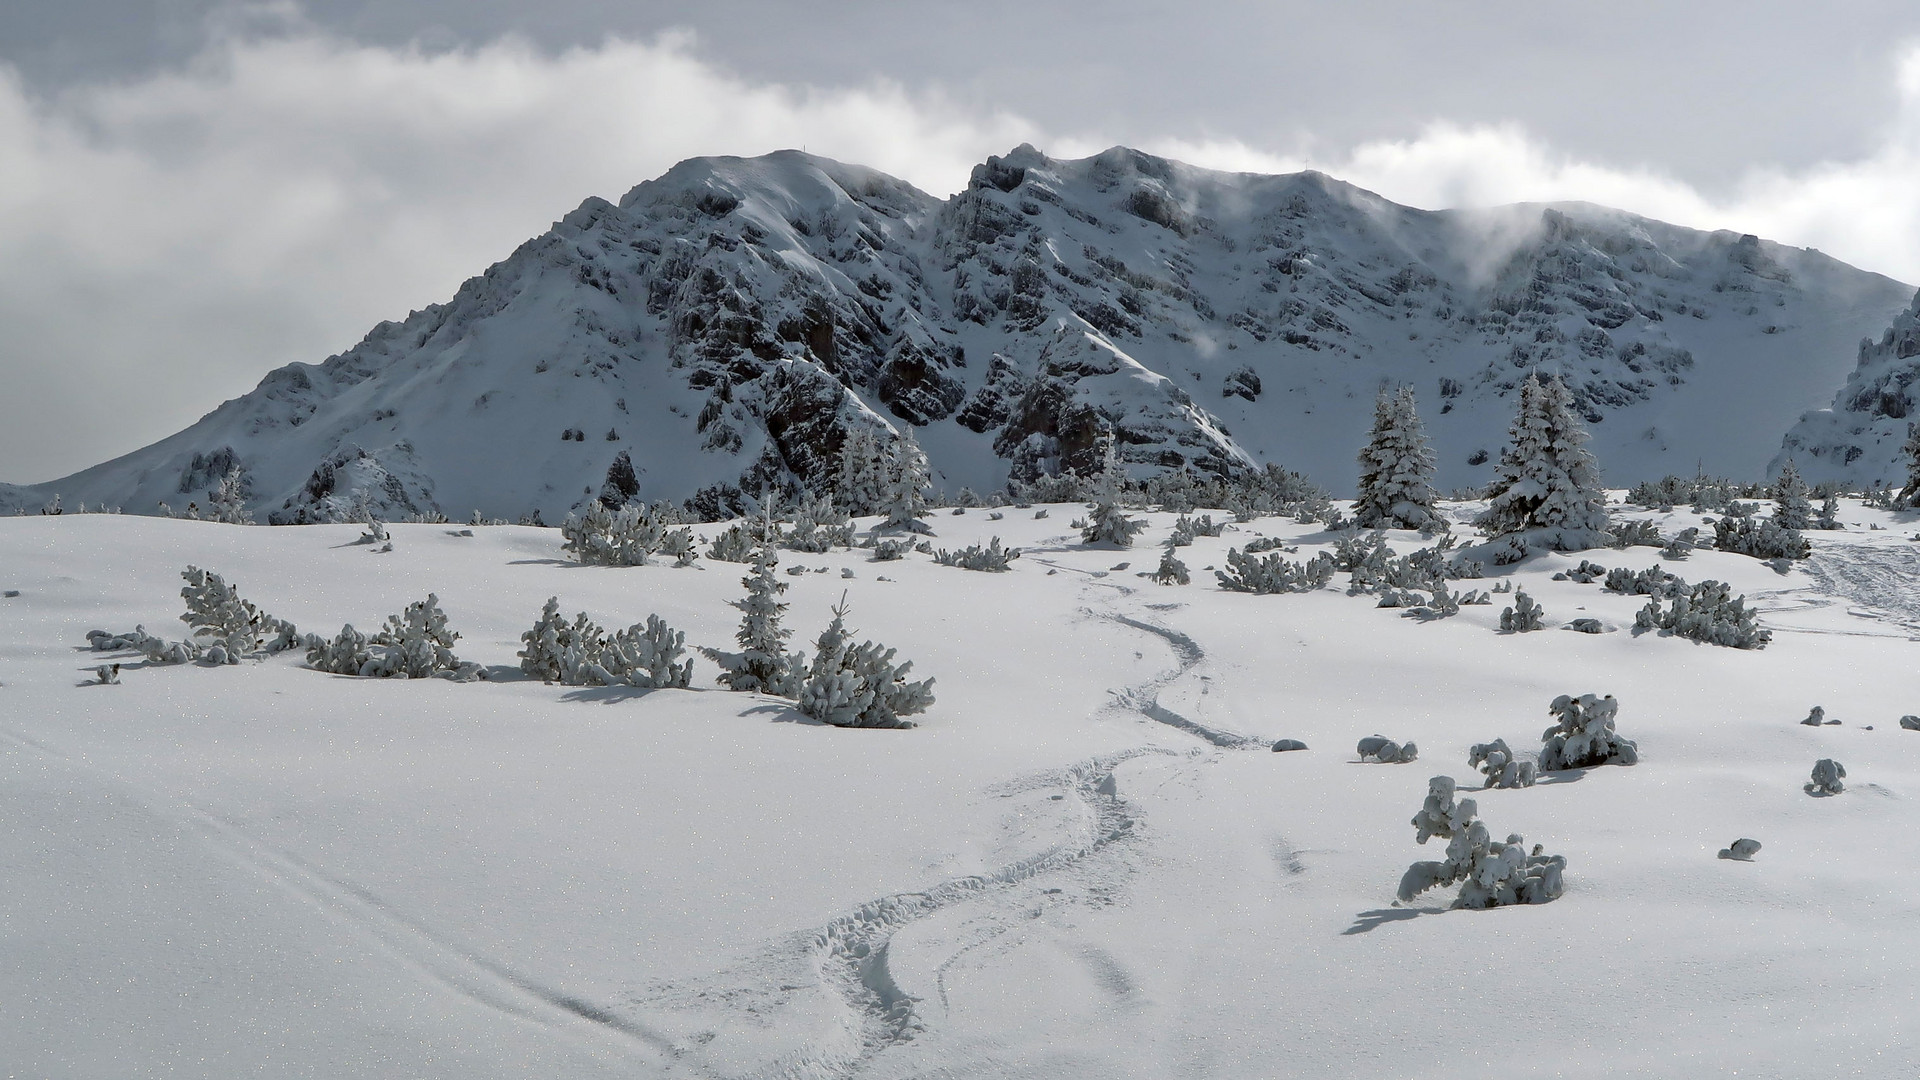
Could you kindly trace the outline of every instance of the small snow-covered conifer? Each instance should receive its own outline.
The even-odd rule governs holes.
[[[1152,575],[1154,580],[1161,584],[1174,584],[1185,585],[1190,583],[1190,573],[1185,563],[1176,557],[1174,547],[1170,544],[1164,551],[1159,565]]]
[[[519,653],[521,671],[546,683],[580,684],[585,666],[594,661],[603,643],[604,632],[582,612],[571,623],[559,614],[557,597],[550,597],[534,627],[520,636],[525,646]]]
[[[1803,787],[1807,793],[1820,796],[1837,795],[1845,790],[1843,779],[1847,774],[1843,765],[1830,758],[1824,758],[1817,761],[1811,772],[1811,781]]]
[[[369,639],[370,644],[384,647],[384,654],[374,658],[372,674],[384,677],[405,676],[409,678],[423,678],[442,673],[459,673],[463,666],[451,649],[460,636],[448,626],[446,616],[439,606],[437,595],[430,593],[426,599],[409,604],[402,614],[388,617],[386,625]]]
[[[1510,432],[1510,439],[1489,489],[1489,508],[1475,521],[1493,538],[1514,537],[1532,546],[1561,551],[1575,551],[1604,546],[1610,539],[1603,492],[1594,459],[1583,447],[1589,437],[1571,410],[1571,396],[1561,380],[1544,378],[1535,373],[1522,384],[1517,415]]]
[[[844,598],[833,610],[833,618],[817,640],[815,654],[797,696],[797,708],[805,715],[837,726],[879,728],[912,726],[902,718],[923,711],[933,703],[933,680],[907,681],[912,662],[894,662],[895,650],[869,641],[855,646],[843,620],[848,610]]]
[[[1489,788],[1519,788],[1532,786],[1537,779],[1538,766],[1535,761],[1517,757],[1503,739],[1497,739],[1490,743],[1473,745],[1470,749],[1469,765],[1477,768],[1486,777],[1485,786]]]
[[[748,575],[742,579],[747,595],[729,603],[743,614],[735,639],[743,651],[734,653],[702,647],[702,651],[723,669],[717,680],[730,690],[792,696],[797,688],[797,660],[788,656],[785,646],[791,632],[781,625],[781,618],[788,606],[778,598],[789,587],[774,575],[778,560],[770,542],[758,545]]]
[[[223,476],[217,488],[209,495],[209,511],[212,520],[228,524],[254,524],[253,514],[246,506],[248,485],[244,472],[236,463]]]
[[[1775,504],[1774,523],[1782,529],[1803,530],[1811,528],[1812,508],[1808,495],[1808,488],[1791,458],[1783,466],[1773,490]]]
[[[680,660],[684,652],[684,633],[672,629],[657,615],[649,615],[644,626],[638,624],[606,637],[597,655],[597,664],[593,672],[599,682],[609,685],[622,684],[642,688],[688,688],[691,684],[693,659]]]
[[[1089,496],[1095,505],[1086,522],[1078,524],[1082,531],[1083,542],[1089,545],[1099,544],[1125,548],[1131,547],[1134,537],[1147,527],[1146,520],[1128,518],[1120,508],[1126,476],[1118,461],[1113,438],[1109,437],[1106,442],[1100,471],[1089,479]]]
[[[1500,621],[1501,630],[1515,633],[1543,630],[1544,609],[1524,591],[1515,592],[1513,605],[1503,610]]]
[[[1432,484],[1436,475],[1434,457],[1416,410],[1416,400],[1412,387],[1402,387],[1395,393],[1382,389],[1377,396],[1374,421],[1368,445],[1360,453],[1358,497],[1353,505],[1354,523],[1363,528],[1446,529],[1447,523],[1433,508],[1438,495]]]
[[[1590,693],[1579,696],[1559,695],[1549,706],[1557,722],[1542,733],[1544,746],[1538,763],[1542,772],[1615,764],[1631,766],[1638,762],[1637,747],[1633,741],[1620,737],[1614,729],[1618,703],[1611,694],[1601,698]]]
[[[885,512],[888,486],[886,460],[872,428],[863,423],[851,427],[842,446],[834,483],[835,495],[840,504],[849,514],[863,516]]]
[[[913,532],[929,532],[930,528],[920,519],[928,516],[929,506],[926,496],[930,483],[927,458],[915,439],[910,428],[905,428],[893,445],[888,465],[884,512],[887,516],[882,528],[907,530]]]
[[[1432,777],[1426,802],[1413,819],[1417,842],[1424,844],[1433,836],[1448,839],[1445,860],[1414,862],[1403,876],[1396,896],[1403,903],[1432,888],[1461,883],[1461,890],[1451,906],[1458,908],[1485,908],[1524,903],[1547,903],[1563,894],[1565,857],[1541,855],[1537,845],[1530,855],[1521,836],[1512,834],[1505,843],[1493,842],[1485,825],[1476,819],[1478,807],[1473,799],[1455,800],[1456,782],[1449,776]]]

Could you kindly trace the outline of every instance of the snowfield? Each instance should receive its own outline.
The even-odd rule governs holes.
[[[1324,527],[1265,517],[1180,549],[1192,585],[1148,581],[1175,516],[1156,512],[1133,550],[1087,548],[1070,526],[1081,505],[935,514],[937,548],[1001,539],[1024,552],[1003,575],[944,568],[923,554],[877,564],[862,550],[780,555],[794,649],[808,649],[844,591],[858,635],[896,646],[938,695],[913,730],[842,730],[808,721],[783,700],[714,689],[715,665],[696,658],[693,690],[581,689],[522,678],[514,653],[549,595],[611,627],[658,614],[695,644],[731,648],[744,565],[581,567],[564,558],[557,529],[390,524],[392,552],[353,544],[358,526],[252,527],[104,514],[0,519],[0,1053],[8,1075],[76,1077],[1295,1077],[1908,1076],[1920,1074],[1920,953],[1906,946],[1920,909],[1920,732],[1905,731],[1920,622],[1920,515],[1845,503],[1846,532],[1809,532],[1815,555],[1788,570],[1710,550],[1664,566],[1690,581],[1722,579],[1760,608],[1772,644],[1751,652],[1631,630],[1645,599],[1551,577],[1583,560],[1644,570],[1654,547],[1538,556],[1461,588],[1511,581],[1545,606],[1544,632],[1499,633],[1506,596],[1427,622],[1332,586],[1299,596],[1229,593],[1206,570],[1255,537],[1278,536],[1305,558],[1333,544]],[[183,635],[180,573],[189,564],[217,571],[262,609],[329,637],[435,593],[486,682],[366,680],[315,672],[298,651],[228,667],[158,666],[87,650],[88,629]],[[1416,845],[1410,819],[1441,774],[1456,777],[1497,839],[1512,831],[1567,859],[1565,896],[1546,905],[1448,911],[1451,889],[1394,904],[1401,873],[1445,844]],[[1534,788],[1481,791],[1467,748],[1497,738],[1536,752],[1554,696],[1612,693],[1641,763],[1546,774]],[[1420,746],[1412,764],[1360,764],[1355,742],[1374,733]],[[1802,789],[1818,758],[1846,765],[1846,792],[1816,799]],[[1739,836],[1764,844],[1752,864],[1715,857]],[[1701,517],[1616,509],[1678,531]],[[94,683],[102,659],[123,661],[119,686]],[[1600,620],[1598,636],[1561,629],[1575,617]],[[1816,703],[1836,725],[1800,724]],[[1395,531],[1402,554],[1427,542]],[[1458,523],[1478,506],[1442,504]]]

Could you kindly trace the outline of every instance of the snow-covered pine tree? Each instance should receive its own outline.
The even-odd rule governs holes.
[[[1494,842],[1485,824],[1477,819],[1477,804],[1471,799],[1455,800],[1456,782],[1448,775],[1431,778],[1429,793],[1421,810],[1413,819],[1418,844],[1437,836],[1448,840],[1445,860],[1415,862],[1404,874],[1396,896],[1404,904],[1428,889],[1460,883],[1462,889],[1451,906],[1455,908],[1481,909],[1522,903],[1535,904],[1550,902],[1563,894],[1565,857],[1541,855],[1537,845],[1530,854],[1521,835],[1511,834],[1504,843]]]
[[[1390,394],[1384,387],[1377,396],[1374,422],[1368,445],[1360,452],[1358,497],[1352,507],[1356,524],[1363,528],[1446,529],[1447,523],[1433,508],[1438,495],[1432,484],[1436,475],[1434,455],[1417,412],[1413,388],[1404,386]]]
[[[1146,520],[1128,518],[1121,508],[1126,476],[1119,464],[1113,438],[1109,435],[1106,441],[1101,470],[1089,479],[1089,496],[1095,505],[1084,524],[1076,523],[1081,527],[1084,543],[1090,545],[1109,545],[1121,548],[1130,548],[1134,537],[1147,527]]]
[[[360,673],[388,677],[403,675],[409,678],[423,678],[442,673],[458,673],[467,667],[453,654],[452,647],[461,635],[451,630],[434,594],[430,593],[426,599],[409,604],[402,614],[388,617],[386,625],[368,640],[371,644],[385,647],[385,654],[374,658],[371,671],[364,670]]]
[[[1773,490],[1775,509],[1773,519],[1776,525],[1784,529],[1803,530],[1811,528],[1812,508],[1808,495],[1808,486],[1801,477],[1793,461],[1789,458],[1782,468]]]
[[[526,647],[518,652],[521,670],[528,675],[548,683],[580,685],[586,664],[594,662],[604,642],[604,632],[582,611],[571,623],[559,613],[557,597],[550,597],[534,627],[520,636]]]
[[[895,650],[870,641],[854,646],[843,621],[848,609],[844,598],[833,610],[834,618],[816,641],[815,655],[797,695],[800,713],[840,727],[892,728],[913,726],[902,718],[923,711],[933,703],[933,680],[907,681],[912,662],[895,662]]]
[[[834,485],[835,498],[849,514],[859,516],[885,513],[888,486],[886,461],[873,429],[863,423],[852,427],[842,445]]]
[[[1533,374],[1522,384],[1517,416],[1510,430],[1510,440],[1489,490],[1489,508],[1475,521],[1494,539],[1511,537],[1532,546],[1561,551],[1576,551],[1605,546],[1610,538],[1604,496],[1594,459],[1582,447],[1589,437],[1571,410],[1571,395],[1561,381]]]
[[[236,463],[223,475],[217,488],[209,494],[209,515],[212,520],[228,524],[254,524],[253,514],[246,506],[248,484],[244,472]]]
[[[932,530],[920,519],[927,516],[929,508],[926,496],[930,483],[927,458],[915,439],[910,428],[906,428],[894,443],[888,464],[884,512],[887,516],[882,528],[924,533]]]
[[[701,652],[723,669],[717,680],[730,690],[792,696],[796,692],[798,659],[788,656],[785,646],[791,632],[781,626],[781,618],[788,606],[778,598],[788,587],[776,577],[777,556],[770,541],[757,546],[748,575],[742,579],[747,595],[729,603],[743,614],[735,639],[743,651],[736,653],[702,647]]]

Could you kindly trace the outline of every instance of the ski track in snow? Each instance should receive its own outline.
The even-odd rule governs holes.
[[[1846,600],[1864,610],[1866,617],[1880,617],[1910,632],[1920,633],[1920,550],[1855,543],[1837,552],[1817,550],[1802,565],[1823,592]]]
[[[1176,668],[1144,683],[1116,693],[1116,704],[1137,711],[1151,719],[1195,736],[1223,749],[1265,749],[1271,740],[1212,728],[1189,719],[1161,704],[1158,695],[1168,686],[1189,673],[1205,659],[1205,652],[1193,638],[1175,630],[1117,613],[1089,613],[1153,635],[1165,641],[1173,648],[1180,662]]]
[[[677,1050],[666,1038],[581,997],[547,986],[527,975],[456,944],[399,911],[365,889],[329,875],[293,855],[259,841],[226,818],[172,798],[138,783],[74,758],[53,747],[13,731],[0,729],[0,739],[54,759],[63,765],[102,780],[150,812],[198,835],[214,852],[243,869],[260,875],[376,943],[424,980],[485,1007],[572,1039],[585,1036],[630,1058],[657,1062],[660,1056],[677,1056]]]

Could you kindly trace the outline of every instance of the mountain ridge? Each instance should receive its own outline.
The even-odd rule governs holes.
[[[1405,382],[1418,390],[1448,487],[1480,482],[1504,440],[1513,390],[1530,369],[1562,374],[1591,425],[1602,466],[1621,482],[1698,468],[1750,475],[1767,466],[1787,429],[1847,376],[1846,347],[1889,324],[1912,290],[1816,253],[1727,232],[1705,233],[1586,203],[1528,204],[1479,210],[1416,211],[1319,172],[1272,175],[1209,171],[1120,147],[1063,162],[1026,145],[977,165],[966,189],[943,201],[876,170],[800,153],[688,159],[612,202],[592,197],[437,304],[375,327],[355,346],[318,364],[288,364],[174,436],[58,481],[0,489],[0,507],[35,508],[53,495],[142,512],[203,497],[213,465],[240,464],[250,479],[253,507],[277,521],[329,520],[357,499],[384,514],[558,515],[594,495],[619,452],[635,463],[642,498],[690,498],[722,510],[740,489],[821,483],[851,428],[914,429],[948,490],[1092,465],[1111,438],[1130,468],[1230,472],[1274,461],[1344,491],[1377,387]]]

